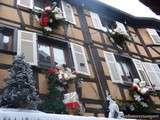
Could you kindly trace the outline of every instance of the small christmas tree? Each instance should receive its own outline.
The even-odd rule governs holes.
[[[32,109],[36,109],[37,108],[37,104],[39,99],[39,97],[36,90],[35,84],[36,82],[33,77],[33,72],[30,65],[24,61],[24,57],[22,54],[21,56],[17,56],[13,62],[13,66],[12,67],[9,71],[10,72],[9,79],[8,77],[6,83],[6,87],[5,87],[1,98],[0,105],[1,107],[14,108]]]

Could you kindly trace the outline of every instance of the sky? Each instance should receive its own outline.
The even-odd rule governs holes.
[[[153,12],[146,6],[140,2],[138,1],[140,0],[98,0],[105,3],[111,6],[119,9],[135,16],[140,17],[152,17],[160,20],[160,16],[157,15]]]

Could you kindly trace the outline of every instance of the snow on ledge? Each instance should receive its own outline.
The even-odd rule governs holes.
[[[108,118],[92,117],[77,116],[69,115],[64,115],[52,114],[48,114],[43,112],[31,110],[15,109],[7,109],[1,108],[0,111],[0,120],[117,120],[112,118]],[[125,119],[120,119],[123,120]]]

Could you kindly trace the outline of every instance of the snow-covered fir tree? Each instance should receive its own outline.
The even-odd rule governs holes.
[[[1,97],[0,105],[1,107],[10,108],[14,108],[31,109],[36,109],[38,104],[39,98],[35,85],[36,82],[34,78],[33,77],[33,72],[30,65],[24,61],[24,55],[20,55],[22,56],[16,56],[12,64],[13,65],[9,72],[10,73],[8,79],[7,77],[6,85],[4,89],[3,93]]]

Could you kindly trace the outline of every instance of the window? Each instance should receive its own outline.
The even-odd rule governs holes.
[[[130,32],[131,36],[135,42],[140,42],[140,40],[137,34],[133,32]]]
[[[143,61],[143,65],[144,69],[146,72],[152,85],[154,85],[156,90],[160,90],[160,69],[158,65],[154,63],[144,62]]]
[[[122,73],[121,74],[122,80],[126,83],[131,83],[133,80],[133,70],[132,72],[133,69],[131,65],[132,64],[131,59],[117,55],[115,55],[116,60],[118,63],[120,67],[119,68],[121,69]]]
[[[52,2],[48,0],[34,0],[34,9],[38,10],[42,10],[43,9],[47,6],[52,4]]]
[[[46,45],[40,44],[38,47],[39,53],[38,51],[39,55],[39,61],[42,62],[51,64],[51,58],[50,47]]]
[[[106,27],[103,26],[101,22],[100,18],[98,14],[93,12],[90,12],[92,21],[95,28],[99,30],[101,30],[105,32],[107,31]]]
[[[17,0],[17,5],[21,6],[26,8],[33,9],[34,4],[34,0]]]
[[[136,59],[133,59],[133,62],[136,68],[139,75],[140,79],[146,81],[147,85],[152,87],[152,85],[154,85],[156,90],[160,90],[160,80],[159,82],[160,76],[160,69],[158,65],[154,63],[144,62],[141,61]]]
[[[43,44],[40,43],[38,46],[39,59],[39,63],[45,64],[47,65],[48,63],[48,65],[56,63],[57,64],[66,64],[65,55],[65,53],[64,48],[62,48],[55,46],[50,46]]]
[[[117,83],[123,83],[123,81],[121,75],[123,75],[123,73],[119,63],[116,61],[114,54],[110,52],[105,52],[104,50],[104,53],[105,59],[109,69],[109,71],[111,78],[112,82]]]
[[[85,75],[90,75],[90,72],[86,56],[84,47],[80,45],[74,43],[70,43],[71,48],[70,50],[69,45],[68,43],[57,40],[54,40],[50,38],[47,38],[43,36],[38,36],[38,62],[40,66],[45,67],[50,67],[54,65],[55,65],[55,63],[62,65],[61,64],[71,65],[72,59],[73,57],[73,61],[75,69],[78,73]]]
[[[79,73],[86,75],[88,75],[89,77],[90,73],[90,72],[86,56],[84,47],[80,45],[72,43],[71,42],[71,47],[73,59],[76,71]]]
[[[124,57],[118,55],[114,55],[114,54],[110,52],[105,52],[104,50],[105,59],[109,69],[109,71],[111,78],[112,82],[117,83],[130,83],[132,82],[134,78],[138,78],[142,81],[146,81],[147,85],[152,87],[152,85],[155,85],[155,89],[158,90],[160,90],[160,80],[159,82],[160,76],[160,69],[158,65],[154,63],[144,62],[141,61],[137,59],[132,59]]]
[[[117,83],[128,83],[126,84],[130,83],[128,84],[132,83],[133,79],[133,78],[137,78],[137,74],[136,76],[135,71],[136,69],[134,68],[132,60],[129,58],[124,57],[119,55],[114,55],[113,53],[109,52],[104,52],[106,62],[108,66],[110,75],[111,77],[112,82]]]
[[[128,33],[123,23],[121,23],[117,21],[116,20],[116,25],[117,25],[116,29],[113,30],[119,33],[124,34],[128,36]]]
[[[54,61],[58,64],[66,64],[65,58],[65,54],[64,49],[58,48],[53,48]]]
[[[65,20],[73,24],[76,24],[76,22],[74,14],[73,9],[71,5],[65,1],[62,1],[62,8]]]
[[[136,69],[138,73],[138,75],[140,79],[141,80],[146,81],[147,85],[151,86],[149,85],[151,85],[150,82],[150,81],[144,67],[143,62],[137,59],[132,59],[133,62]]]
[[[147,28],[147,31],[154,43],[155,44],[160,44],[160,37],[156,30],[154,29]]]
[[[42,36],[38,36],[38,54],[39,60],[38,58],[39,64],[40,66],[44,67],[48,67],[52,65],[55,65],[55,63],[58,64],[66,64],[68,63],[66,58],[68,58],[66,54],[67,52],[68,54],[68,44],[63,42],[54,40],[54,41],[53,43],[53,39],[47,38]]]
[[[1,28],[0,35],[0,49],[2,49],[6,51],[12,51],[13,49],[13,38],[14,30],[6,28]]]

